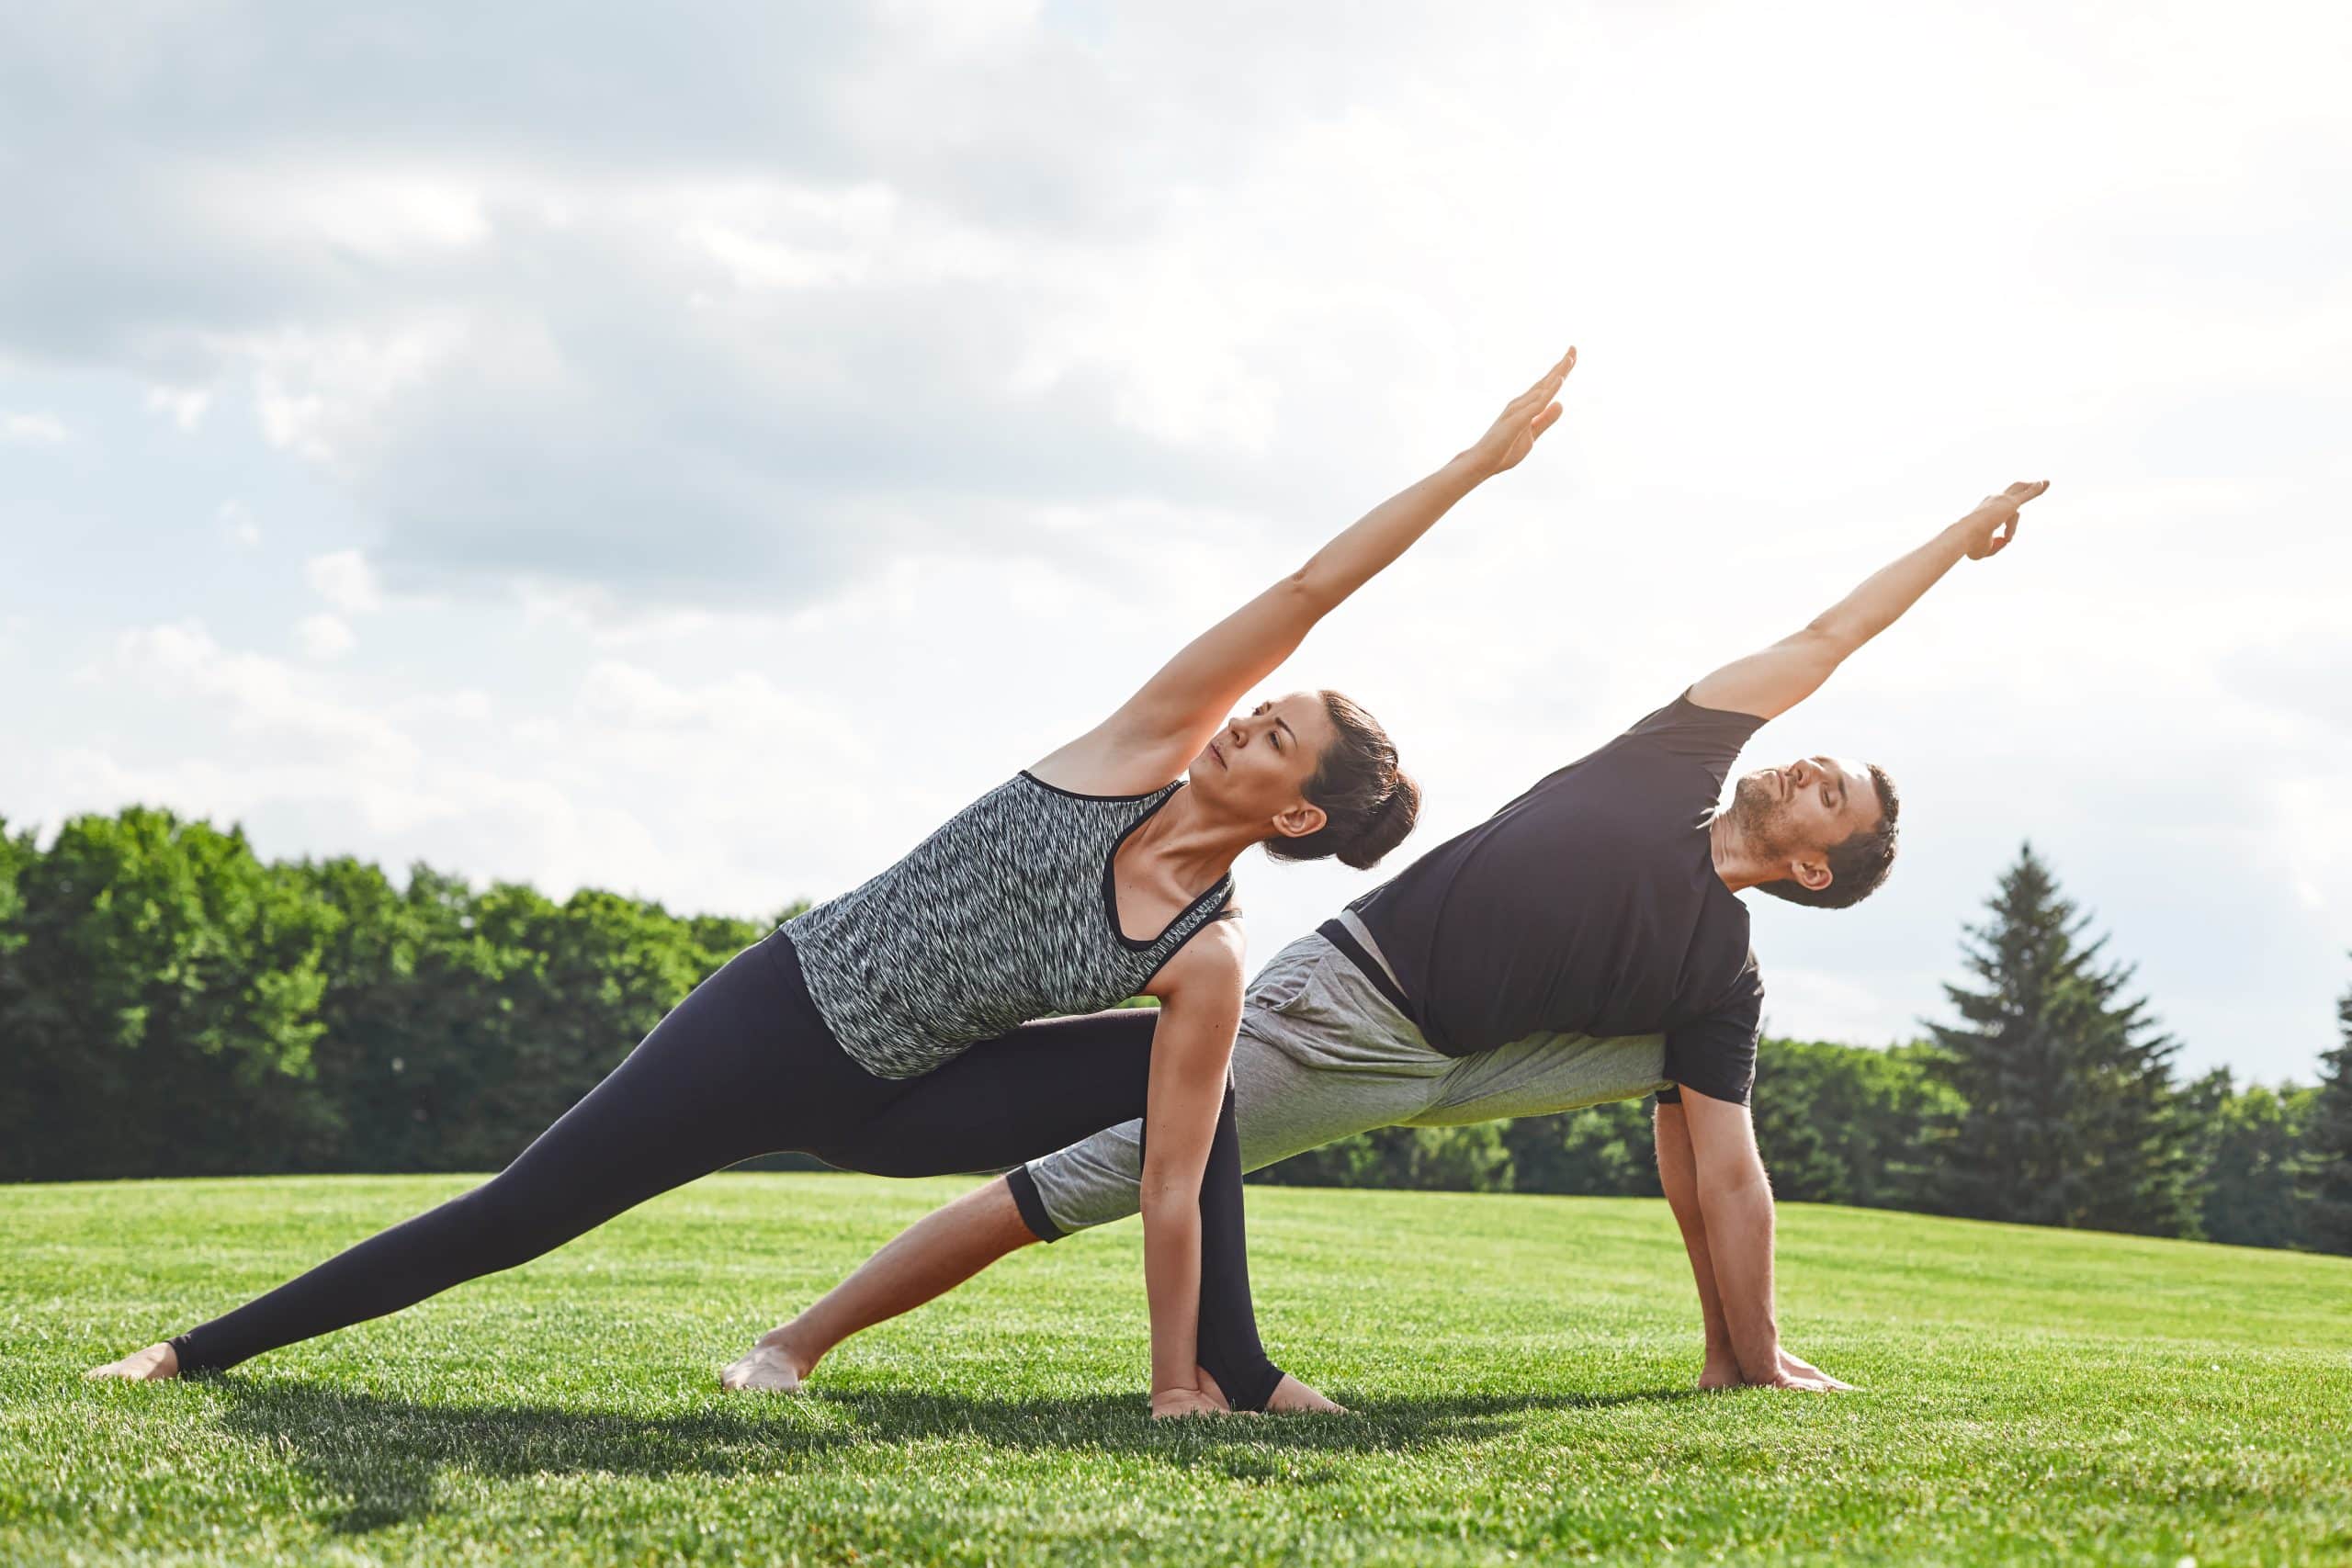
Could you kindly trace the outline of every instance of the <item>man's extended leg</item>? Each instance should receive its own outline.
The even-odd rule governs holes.
[[[721,1384],[729,1389],[796,1390],[824,1354],[850,1336],[926,1303],[1009,1254],[1040,1240],[1023,1222],[1006,1181],[1000,1178],[933,1212],[900,1234],[800,1315],[763,1335],[749,1353],[722,1371]]]

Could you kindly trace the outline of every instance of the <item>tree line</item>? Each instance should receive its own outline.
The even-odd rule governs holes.
[[[263,863],[240,831],[137,807],[68,819],[47,848],[0,820],[0,1180],[343,1171],[497,1169],[604,1076],[695,983],[803,906],[759,920],[671,914],[656,903],[586,888],[560,902],[519,883],[484,887],[419,863],[402,885],[355,858]],[[1755,1102],[1758,1134],[1780,1198],[2352,1253],[2352,989],[2338,1003],[2342,1039],[2314,1086],[2240,1086],[2225,1069],[2181,1082],[2166,1038],[2042,861],[2027,846],[1963,942],[1964,982],[1946,987],[1957,1022],[1891,1051],[1769,1038],[1760,1048]],[[1275,1182],[1634,1195],[1658,1193],[1645,1107],[1621,1101],[1559,1115],[1462,1127],[1384,1129],[1294,1158],[1259,1177]]]

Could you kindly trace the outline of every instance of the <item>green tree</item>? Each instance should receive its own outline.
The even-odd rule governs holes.
[[[113,818],[87,815],[67,820],[48,852],[16,866],[12,950],[0,987],[0,1032],[12,1058],[0,1092],[0,1179],[130,1176],[284,1168],[330,1132],[308,1081],[322,978],[317,957],[331,915],[255,859],[241,832],[222,833],[164,811],[134,807]]]
[[[1282,1161],[1250,1177],[1252,1180],[1272,1185],[1387,1188],[1467,1191],[1506,1191],[1513,1189],[1513,1161],[1503,1138],[1506,1123],[1489,1122],[1462,1125],[1386,1127],[1351,1136]]]
[[[1555,1115],[1515,1119],[1504,1125],[1503,1139],[1512,1156],[1514,1185],[1519,1190],[1601,1196],[1656,1196],[1660,1194],[1649,1100],[1642,1099],[1605,1102]]]
[[[1932,1127],[1960,1112],[1959,1098],[1936,1077],[1933,1047],[1917,1043],[1887,1050],[1825,1043],[1767,1039],[1760,1045],[1753,1109],[1758,1138],[1777,1196],[1784,1200],[1897,1208],[1917,1205],[1929,1190],[1929,1168],[1921,1153]]]
[[[2202,1152],[2200,1228],[2207,1239],[2223,1243],[2274,1247],[2300,1247],[2308,1244],[2306,1216],[2295,1189],[2307,1127],[2316,1096],[2312,1089],[2282,1085],[2277,1091],[2256,1083],[2237,1091],[2226,1069],[2218,1069],[2191,1086],[2185,1098],[2195,1109]]]
[[[0,1000],[6,998],[14,975],[13,955],[25,944],[20,924],[22,903],[17,882],[25,868],[38,860],[39,854],[31,831],[11,836],[5,817],[0,817]]]
[[[2195,1234],[2192,1157],[2168,1066],[2178,1045],[2156,1031],[2144,999],[2124,1000],[2132,968],[2099,962],[2108,939],[2081,940],[2090,919],[2062,895],[2049,869],[2027,843],[1989,902],[1992,919],[1968,930],[1963,964],[1983,987],[1944,987],[1963,1026],[1931,1025],[1938,1049],[1937,1074],[1962,1104],[1940,1127],[1938,1203],[1950,1212],[1982,1218],[2171,1235]]]
[[[2341,1044],[2323,1055],[2321,1081],[2311,1110],[2301,1189],[2306,1206],[2306,1223],[2311,1244],[2329,1252],[2352,1254],[2352,988],[2337,1002]]]

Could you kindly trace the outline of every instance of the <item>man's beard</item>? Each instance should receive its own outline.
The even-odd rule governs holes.
[[[1761,777],[1742,777],[1736,785],[1730,815],[1736,829],[1751,851],[1765,859],[1781,859],[1790,853],[1795,836],[1786,818],[1785,804],[1771,794],[1770,787]]]

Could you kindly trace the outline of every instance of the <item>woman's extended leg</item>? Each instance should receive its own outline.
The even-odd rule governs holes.
[[[899,1176],[948,1174],[1001,1168],[1060,1149],[1075,1140],[1143,1114],[1148,1088],[1154,1014],[1139,1008],[1040,1021],[976,1045],[954,1062],[904,1086],[900,1095],[846,1140],[818,1145],[816,1152],[834,1163],[878,1174]],[[1228,1085],[1201,1187],[1201,1292],[1197,1323],[1197,1358],[1237,1409],[1262,1410],[1282,1378],[1260,1341],[1250,1293],[1234,1098]]]
[[[820,1034],[820,1051],[801,1050],[806,997],[788,977],[773,939],[738,954],[668,1014],[626,1060],[495,1178],[485,1185],[381,1233],[233,1312],[171,1340],[181,1371],[225,1368],[267,1350],[399,1310],[463,1281],[528,1261],[657,1194],[747,1157],[791,1144],[795,1111],[833,1097],[824,1060],[841,1053]]]

